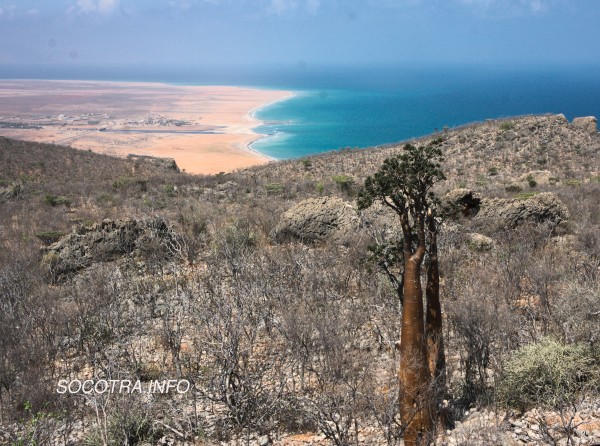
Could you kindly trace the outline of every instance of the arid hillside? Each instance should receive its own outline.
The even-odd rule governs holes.
[[[114,158],[68,147],[0,139],[0,444],[21,445],[205,445],[391,445],[404,444],[398,414],[398,346],[402,310],[397,294],[369,247],[377,240],[397,240],[401,231],[396,216],[377,206],[359,214],[356,203],[357,192],[387,157],[402,152],[404,144],[361,150],[350,149],[210,176],[195,176],[180,172],[172,161],[146,157]],[[444,423],[436,428],[436,445],[600,445],[600,136],[594,118],[581,118],[569,123],[561,114],[486,121],[409,141],[416,146],[434,144],[444,155],[445,180],[434,187],[445,215],[439,239],[442,308],[447,369],[443,403]],[[140,382],[141,391],[72,392],[59,383]],[[166,379],[190,384],[185,392],[159,390]]]

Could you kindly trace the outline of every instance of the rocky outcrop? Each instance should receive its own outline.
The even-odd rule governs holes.
[[[455,218],[461,215],[465,217],[474,217],[479,211],[481,203],[481,197],[476,193],[469,189],[461,188],[459,189],[454,189],[446,194],[443,200],[443,204],[447,215]]]
[[[145,155],[132,154],[128,154],[128,158],[135,161],[140,161],[149,163],[154,165],[162,169],[167,172],[172,171],[179,172],[180,170],[176,163],[175,159],[171,158],[162,158]]]
[[[597,118],[593,116],[586,117],[582,117],[574,118],[571,124],[575,128],[581,129],[587,133],[594,135],[598,133],[597,122]]]
[[[359,222],[355,208],[351,204],[336,197],[323,197],[307,199],[295,205],[283,214],[279,222],[271,234],[272,238],[279,243],[289,241],[298,241],[309,244],[327,240],[334,241],[342,241],[348,234],[359,226]]]
[[[488,409],[479,410],[474,408],[466,412],[464,419],[456,422],[454,429],[439,437],[435,442],[436,446],[479,445],[497,445],[512,446],[556,444],[561,445],[595,445],[600,444],[600,401],[596,400],[587,400],[561,411],[532,409],[522,414],[495,412]]]
[[[162,247],[177,246],[177,237],[173,230],[168,227],[162,219],[157,219],[134,220],[130,219],[120,220],[106,220],[88,227],[83,226],[76,228],[73,232],[46,248],[45,261],[49,263],[54,277],[61,278],[70,275],[95,263],[115,260],[127,254],[141,255],[146,254],[152,249],[158,250]],[[165,255],[169,255],[168,248]]]
[[[480,226],[487,226],[493,228],[513,228],[524,223],[547,223],[558,224],[569,219],[569,214],[567,208],[553,193],[545,192],[526,199],[503,199],[499,198],[487,199],[482,199],[481,204],[481,209],[473,221]]]

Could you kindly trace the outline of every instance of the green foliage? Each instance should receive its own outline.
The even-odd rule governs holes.
[[[315,187],[317,191],[320,195],[322,195],[324,190],[324,186],[323,182],[317,182],[315,185]]]
[[[303,166],[305,170],[310,170],[312,166],[312,161],[309,159],[303,159],[302,162]]]
[[[500,130],[505,131],[511,130],[515,128],[515,124],[511,121],[504,121],[499,125]]]
[[[20,180],[22,184],[30,183],[34,182],[35,178],[31,175],[24,174],[20,175]]]
[[[163,372],[161,368],[157,364],[153,363],[142,363],[137,371],[138,377],[141,380],[145,382],[149,381],[158,380],[163,376]]]
[[[59,240],[64,234],[63,232],[51,230],[47,230],[49,231],[43,231],[36,234],[36,237],[42,241],[45,245],[49,245]]]
[[[283,184],[279,183],[269,183],[265,184],[265,189],[268,195],[279,195],[283,194],[284,190],[284,188]]]
[[[581,186],[581,181],[574,179],[565,179],[563,181],[565,185],[573,187],[577,187]]]
[[[126,176],[120,176],[117,180],[113,181],[112,186],[115,189],[125,189],[133,186],[138,187],[140,191],[144,192],[148,190],[147,189],[148,181],[144,179]]]
[[[488,173],[490,176],[494,176],[498,174],[498,168],[496,167],[489,167],[488,169]]]
[[[48,204],[53,207],[60,205],[62,205],[69,206],[71,203],[70,199],[66,197],[62,196],[58,196],[50,194],[46,194],[45,197],[44,201]]]
[[[216,178],[218,183],[221,184],[225,182],[227,178],[227,174],[224,172],[222,171],[215,175],[215,179]]]
[[[121,177],[114,181],[113,180],[112,187],[115,189],[119,189],[125,186],[125,184],[127,184],[129,179],[126,177]]]
[[[252,249],[256,247],[257,243],[256,235],[248,226],[241,224],[234,224],[234,225],[227,227],[224,233],[224,242],[229,246],[239,250],[246,249]]]
[[[118,412],[110,418],[108,425],[105,432],[101,432],[99,428],[91,432],[81,443],[85,446],[100,446],[104,444],[108,446],[133,445],[141,444],[147,442],[152,444],[161,437],[162,433],[157,429],[148,416],[139,411]],[[106,441],[102,438],[106,435]]]
[[[98,203],[105,204],[114,204],[115,202],[115,197],[112,195],[108,193],[101,193],[97,198]]]
[[[40,431],[44,431],[44,426],[53,420],[61,418],[59,413],[40,411],[34,411],[33,406],[30,401],[26,401],[23,405],[23,410],[28,414],[29,418],[23,426],[23,430],[19,435],[16,440],[11,443],[11,446],[36,446],[46,444],[44,440],[40,438]]]
[[[173,196],[176,190],[175,186],[174,186],[171,184],[167,184],[164,186],[164,190],[167,195],[172,196]]]
[[[534,197],[539,193],[535,192],[523,192],[521,193],[517,194],[515,198],[519,200],[526,200]]]
[[[526,180],[530,188],[535,188],[537,185],[538,184],[533,175],[529,174],[526,178]]]
[[[431,144],[424,147],[417,147],[407,144],[402,153],[386,159],[378,171],[372,176],[367,177],[364,187],[359,193],[357,202],[359,210],[364,210],[371,206],[374,202],[379,201],[391,207],[397,212],[402,213],[409,201],[414,204],[413,208],[420,209],[426,209],[431,201],[435,201],[435,197],[431,190],[432,186],[437,182],[446,178],[441,170],[442,154],[440,149]]]
[[[354,184],[354,179],[351,177],[347,175],[333,175],[332,180],[339,186],[341,190],[345,192],[349,192]]]
[[[504,372],[499,390],[501,400],[509,406],[524,410],[531,407],[541,406],[557,408],[574,401],[579,391],[591,388],[598,388],[599,380],[599,372],[598,365],[592,356],[590,351],[585,345],[565,345],[553,339],[545,338],[538,342],[524,346],[512,354],[504,366]]]
[[[515,184],[510,184],[505,187],[505,191],[509,193],[518,193],[522,191],[522,189],[519,185]]]

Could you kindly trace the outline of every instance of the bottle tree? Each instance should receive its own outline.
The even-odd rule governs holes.
[[[401,153],[387,159],[375,174],[367,178],[358,198],[358,210],[364,210],[378,202],[390,208],[398,217],[402,236],[397,241],[375,245],[372,251],[398,293],[402,307],[402,326],[401,330],[399,379],[400,395],[400,415],[404,432],[404,441],[407,446],[417,446],[428,443],[431,439],[438,416],[437,407],[445,385],[445,363],[443,346],[437,249],[438,215],[439,202],[432,190],[435,183],[445,178],[441,169],[442,154],[436,142],[423,147],[417,147],[407,144]],[[423,265],[427,257],[425,297],[421,281]],[[400,274],[395,274],[393,266],[399,266]]]

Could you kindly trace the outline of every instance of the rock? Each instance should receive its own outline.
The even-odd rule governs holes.
[[[532,134],[531,130],[530,130],[526,128],[522,128],[518,133],[519,137],[524,138],[530,137]]]
[[[597,122],[596,117],[592,116],[582,117],[574,118],[571,125],[575,128],[581,129],[587,133],[594,135],[598,133]]]
[[[105,220],[101,223],[96,223],[89,227],[80,226],[57,242],[46,248],[45,260],[50,264],[53,274],[60,279],[90,266],[94,263],[112,261],[124,255],[132,253],[139,255],[144,254],[147,250],[156,249],[156,240],[164,241],[170,244],[178,239],[177,235],[167,226],[163,220],[157,219],[135,220],[130,219],[120,220]]]
[[[259,446],[266,446],[272,444],[271,440],[268,435],[264,435],[260,437],[259,436],[258,442]]]
[[[556,124],[561,125],[569,124],[568,123],[568,121],[565,115],[561,113],[553,116],[556,122]]]
[[[569,219],[569,214],[567,208],[553,193],[544,192],[527,199],[502,199],[498,198],[490,199],[483,199],[481,203],[481,209],[474,220],[478,226],[483,226],[494,229],[505,228],[513,228],[521,224],[528,223],[547,223],[558,224]]]
[[[473,217],[479,212],[481,201],[481,197],[470,189],[461,188],[459,189],[454,189],[446,194],[443,200],[443,204],[448,215],[452,217],[457,217],[462,214],[465,217]]]
[[[358,228],[359,220],[356,211],[352,205],[336,197],[324,197],[320,198],[308,199],[302,201],[286,211],[281,217],[279,222],[270,235],[278,243],[294,240],[309,244],[328,240],[341,241],[351,232]]]

